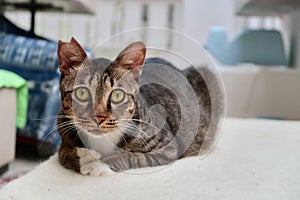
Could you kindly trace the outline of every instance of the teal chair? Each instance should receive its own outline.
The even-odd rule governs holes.
[[[223,27],[214,27],[210,30],[206,44],[204,45],[206,49],[222,63],[228,65],[234,65],[240,63],[252,63],[260,65],[288,65],[288,59],[286,59],[283,42],[280,32],[276,30],[245,30],[235,36],[230,43],[227,38],[227,34]]]

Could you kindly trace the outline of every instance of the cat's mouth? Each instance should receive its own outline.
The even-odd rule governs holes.
[[[88,130],[88,132],[94,135],[100,136],[99,135],[109,134],[109,133],[114,131],[119,128],[116,124],[107,123],[105,124],[99,126],[99,127],[92,129]]]

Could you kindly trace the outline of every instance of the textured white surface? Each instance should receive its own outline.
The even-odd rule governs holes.
[[[59,166],[56,155],[25,176],[12,182],[0,190],[0,199],[101,199],[206,199],[227,199],[234,200],[283,199],[288,200],[300,198],[300,122],[284,121],[250,120],[231,119],[226,121],[222,136],[213,152],[204,159],[193,157],[180,160],[169,166],[155,172],[142,174],[120,173],[114,175],[99,177],[93,177],[81,176]]]

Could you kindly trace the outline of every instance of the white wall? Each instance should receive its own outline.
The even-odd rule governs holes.
[[[183,32],[195,39],[201,43],[204,43],[206,40],[208,31],[212,25],[213,26],[217,25],[224,26],[228,31],[229,38],[236,32],[236,30],[239,26],[238,18],[234,14],[234,1],[232,0],[183,0]]]
[[[192,38],[201,44],[205,43],[210,27],[218,25],[225,27],[228,32],[229,39],[241,30],[246,26],[252,28],[259,28],[263,26],[267,28],[281,28],[280,23],[274,23],[274,20],[257,18],[257,17],[247,18],[237,17],[234,12],[235,5],[233,0],[168,0],[164,1],[160,0],[146,0],[142,1],[134,0],[125,0],[121,1],[113,0],[81,0],[94,10],[95,16],[61,14],[38,13],[36,21],[36,33],[53,40],[69,40],[73,35],[83,44],[87,45],[92,48],[98,44],[106,40],[111,36],[125,30],[146,26],[170,28],[177,30]],[[169,43],[175,43],[174,39],[170,34],[160,35],[152,33],[142,33],[138,35],[134,34],[128,38],[122,38],[126,44],[133,40],[150,40],[168,47]],[[29,22],[30,18],[28,13],[20,12],[5,13],[14,22],[25,29],[29,29]],[[172,26],[168,22],[168,10],[171,3],[174,7],[174,22]],[[143,23],[142,17],[143,15],[142,11],[144,3],[148,5],[148,24]],[[115,45],[122,46],[121,42],[116,40],[114,45],[110,45],[113,49]]]
[[[38,13],[37,17],[36,32],[52,39],[66,38],[72,35],[76,35],[86,42],[96,42],[85,37],[93,37],[97,40],[102,40],[117,32],[133,28],[139,28],[145,25],[138,17],[142,18],[141,7],[146,2],[149,6],[149,20],[147,26],[170,28],[167,21],[167,6],[173,2],[175,6],[174,23],[172,28],[183,32],[193,38],[202,43],[205,41],[208,30],[213,25],[223,25],[233,34],[235,27],[235,18],[233,11],[233,0],[194,0],[146,1],[129,0],[127,1],[119,1],[123,5],[116,6],[116,1],[98,0],[85,0],[97,14],[93,17],[81,15],[55,14]],[[22,12],[13,12],[5,14],[17,24],[25,29],[29,29],[29,14]],[[99,34],[88,35],[87,28]],[[121,11],[126,13],[124,15],[120,14]],[[121,24],[115,24],[121,22]]]

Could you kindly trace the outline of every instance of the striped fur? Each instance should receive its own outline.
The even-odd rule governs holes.
[[[186,135],[176,137],[182,117],[194,117],[192,116],[181,116],[180,103],[176,96],[170,89],[158,84],[153,83],[140,86],[140,79],[147,75],[147,69],[141,74],[145,59],[146,47],[140,42],[133,43],[122,51],[114,61],[101,58],[93,60],[89,60],[78,42],[74,38],[69,42],[59,42],[58,52],[61,74],[60,88],[61,94],[62,108],[58,117],[58,129],[62,137],[62,142],[59,152],[60,163],[65,167],[82,173],[82,157],[78,155],[78,149],[82,148],[93,149],[99,153],[92,162],[103,162],[115,171],[123,171],[128,169],[164,165],[183,157],[199,154],[203,142],[211,122],[211,99],[209,91],[201,74],[192,68],[182,71],[177,70],[173,65],[161,59],[147,59],[152,63],[164,63],[188,78],[190,84],[196,93],[200,109],[200,121],[197,133],[192,133],[188,128],[192,124],[186,124]],[[159,120],[155,121],[149,114],[149,109],[158,104],[163,107],[165,113],[157,116],[166,120],[158,130]],[[125,94],[124,100],[119,103],[114,103],[111,98],[112,92],[120,88]],[[80,87],[85,89],[79,91],[81,95],[89,95],[88,100],[80,101],[75,94]],[[186,138],[194,134],[191,142],[187,142]],[[212,134],[211,141],[216,140]],[[106,142],[112,144],[106,146]],[[94,173],[91,168],[90,174]]]

